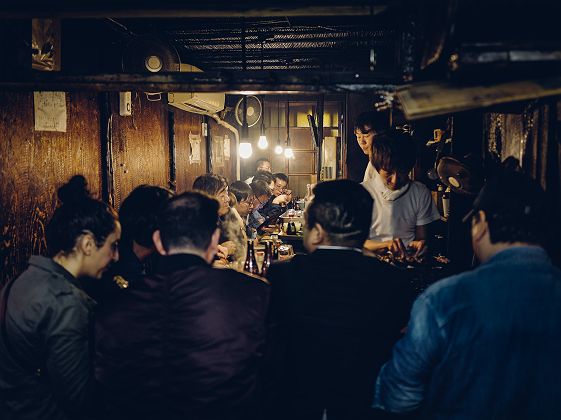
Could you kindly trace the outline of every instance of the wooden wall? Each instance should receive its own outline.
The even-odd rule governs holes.
[[[99,198],[101,185],[99,113],[96,93],[67,93],[67,132],[34,131],[33,93],[18,93],[2,92],[0,96],[0,202],[0,255],[1,261],[0,284],[18,275],[25,267],[30,254],[44,254],[46,250],[44,234],[45,227],[57,204],[56,189],[75,174],[83,174],[88,181],[91,192]]]
[[[179,110],[173,110],[174,117],[175,137],[176,169],[176,178],[177,192],[181,193],[187,190],[191,189],[193,183],[197,176],[201,175],[207,172],[207,167],[206,138],[201,135],[202,127],[203,117],[199,115],[189,113]],[[196,163],[190,163],[191,147],[189,139],[189,133],[193,136],[200,136],[201,141],[200,148],[200,162]]]
[[[118,94],[111,94],[112,126],[112,151],[114,174],[114,199],[115,207],[119,208],[120,204],[135,187],[142,184],[148,184],[169,187],[169,154],[167,108],[159,101],[148,101],[145,94],[141,92],[133,93],[132,116],[122,117],[119,114]]]
[[[102,146],[106,142],[105,133],[107,125],[111,143],[109,160],[113,168],[113,176],[109,178],[108,190],[115,190],[111,199],[117,208],[130,191],[140,184],[170,186],[170,121],[169,112],[173,112],[176,159],[176,188],[179,193],[190,189],[195,178],[207,171],[206,139],[201,136],[201,162],[196,164],[189,162],[189,133],[201,134],[202,116],[170,108],[165,103],[148,101],[143,93],[133,94],[133,117],[119,116],[118,94],[101,95],[87,92],[66,93],[67,113],[67,132],[34,131],[33,92],[0,92],[0,286],[23,271],[31,254],[46,254],[44,230],[57,204],[56,190],[74,174],[83,174],[89,182],[91,192],[98,198],[102,197],[102,175],[107,172]],[[231,179],[235,171],[235,147],[232,141],[231,156],[218,172]],[[232,140],[233,135],[225,128],[212,124],[213,135],[224,136],[227,132]],[[99,110],[108,109],[107,115]]]
[[[235,137],[233,133],[227,128],[217,124],[214,120],[209,119],[209,127],[211,150],[211,166],[212,172],[226,177],[230,183],[236,180],[236,160]],[[224,146],[224,139],[226,135],[230,140],[229,156],[225,153]]]

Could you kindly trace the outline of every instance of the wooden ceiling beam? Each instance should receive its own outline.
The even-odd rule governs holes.
[[[341,4],[326,5],[326,3],[317,1],[301,2],[297,5],[291,5],[289,1],[279,2],[254,1],[242,2],[200,2],[196,5],[189,1],[179,7],[177,1],[163,0],[148,2],[85,0],[76,2],[62,1],[25,1],[3,0],[0,10],[0,18],[104,18],[108,17],[119,18],[238,18],[317,16],[374,16],[386,10],[388,6],[379,1],[375,4],[371,1],[340,2]]]
[[[9,75],[0,76],[0,90],[74,91],[78,90],[95,91],[135,91],[158,92],[211,92],[244,93],[252,92],[261,94],[318,92],[325,93],[350,92],[371,92],[381,90],[393,90],[396,86],[378,75],[367,72],[363,74],[355,73],[317,72],[312,71],[290,72],[238,71],[234,72],[172,73],[151,75],[147,74],[116,74],[70,75],[53,72],[16,73]]]

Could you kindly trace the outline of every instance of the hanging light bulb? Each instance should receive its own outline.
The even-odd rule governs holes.
[[[260,136],[257,144],[259,149],[263,150],[268,148],[268,141],[266,135],[264,122],[265,114],[265,102],[263,96],[261,99],[262,104],[261,123],[260,132]]]
[[[291,142],[289,134],[290,120],[290,105],[288,100],[286,103],[286,146],[284,150],[284,155],[286,159],[293,159],[294,157],[294,153],[292,148],[291,147]]]
[[[277,143],[274,149],[275,154],[280,155],[283,153],[283,148],[281,144],[280,143],[280,102],[281,101],[277,100]]]
[[[252,154],[252,147],[251,143],[247,142],[241,142],[239,145],[239,156],[244,159],[245,159],[249,158]]]
[[[261,150],[267,149],[268,145],[268,141],[265,135],[262,135],[259,137],[258,144],[259,149],[263,149]]]
[[[241,132],[241,139],[238,151],[240,158],[247,159],[252,155],[252,145],[249,140],[249,129],[247,121],[247,98],[248,97],[244,96],[243,103],[243,112]]]
[[[293,159],[295,157],[294,154],[293,149],[290,147],[288,147],[284,149],[284,155],[286,159]]]

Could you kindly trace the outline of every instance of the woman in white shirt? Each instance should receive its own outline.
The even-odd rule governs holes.
[[[359,146],[365,155],[369,156],[369,161],[366,168],[363,180],[365,182],[374,177],[376,171],[370,160],[370,156],[372,148],[372,143],[376,135],[376,133],[389,128],[389,117],[386,112],[369,111],[361,114],[358,117],[355,124],[354,131]]]

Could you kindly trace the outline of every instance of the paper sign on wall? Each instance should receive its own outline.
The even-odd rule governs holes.
[[[213,152],[212,161],[213,167],[224,167],[224,138],[221,136],[214,136],[212,139],[212,154]]]
[[[66,101],[65,92],[34,92],[35,131],[48,131],[67,132],[67,122]]]
[[[224,137],[224,158],[227,160],[231,159],[230,158],[230,140],[227,134]]]
[[[189,160],[190,164],[197,164],[201,163],[201,153],[200,149],[201,139],[199,134],[193,134],[189,132],[190,151]]]

